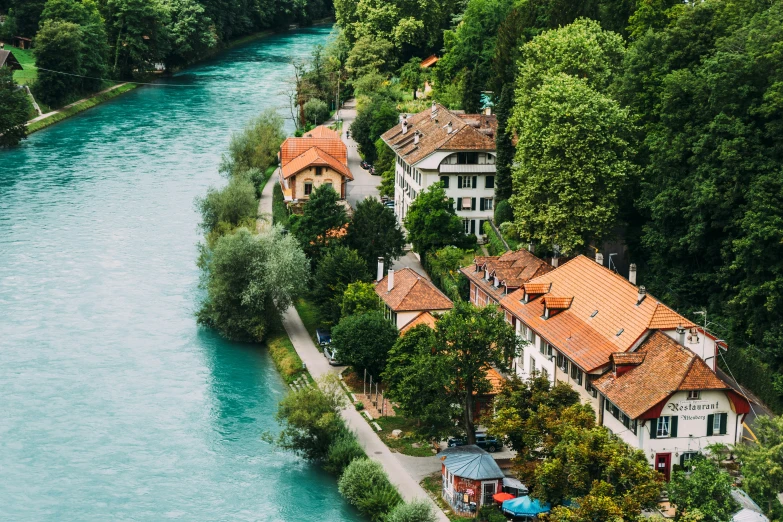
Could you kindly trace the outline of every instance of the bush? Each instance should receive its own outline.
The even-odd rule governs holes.
[[[257,168],[253,168],[240,172],[238,176],[250,182],[255,189],[256,199],[260,199],[262,190],[274,169],[270,167],[264,172]]]
[[[518,239],[518,234],[515,225],[511,222],[504,222],[498,227],[503,237],[507,239]]]
[[[498,224],[509,222],[513,222],[513,211],[511,206],[507,200],[503,200],[498,203],[495,208],[494,217],[494,222]]]
[[[282,188],[278,182],[273,189],[273,224],[282,226],[284,228],[288,228],[289,224],[289,211],[285,203]]]
[[[365,454],[358,442],[354,434],[345,428],[334,438],[323,466],[325,470],[338,475],[342,474],[345,469],[353,460],[358,459],[365,458]]]
[[[304,104],[303,108],[305,116],[306,122],[315,125],[321,124],[329,118],[330,114],[327,104],[321,100],[316,98],[312,98]]]
[[[254,222],[257,216],[258,204],[256,197],[256,191],[251,182],[246,178],[240,176],[230,179],[228,184],[221,189],[209,188],[205,196],[196,198],[196,206],[202,217],[201,228],[208,234],[216,231],[219,227],[224,230],[230,230],[241,225],[249,226],[254,228]]]
[[[348,285],[343,294],[341,309],[343,318],[351,315],[367,313],[373,311],[377,311],[381,309],[380,303],[373,284],[364,282],[355,282]]]
[[[362,402],[358,401],[355,403],[355,407],[357,411],[361,411],[364,410],[364,405]]]
[[[505,516],[494,506],[484,506],[479,510],[477,519],[481,522],[506,522],[507,520]]]
[[[401,501],[399,494],[389,481],[388,477],[379,463],[365,458],[353,460],[346,468],[338,483],[338,489],[345,499],[374,521],[382,520],[385,515],[393,510]]]
[[[507,251],[506,246],[496,233],[489,222],[485,222],[484,225],[483,231],[488,240],[487,249],[491,256],[498,256]]]
[[[277,161],[277,154],[285,136],[283,129],[283,120],[273,109],[269,109],[250,122],[243,131],[233,134],[230,141],[228,154],[224,154],[221,160],[220,171],[232,175],[255,168],[263,173]]]
[[[351,283],[370,281],[371,277],[364,260],[357,251],[343,246],[336,246],[329,249],[318,266],[314,274],[311,292],[313,300],[318,307],[320,316],[325,323],[336,324],[341,318],[344,293]]]
[[[415,500],[409,503],[404,503],[400,504],[386,517],[385,522],[436,522],[437,518],[431,504],[422,500]]]

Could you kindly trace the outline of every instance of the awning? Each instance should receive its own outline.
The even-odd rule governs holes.
[[[550,511],[551,507],[549,503],[542,503],[536,499],[532,499],[528,496],[524,496],[505,501],[502,504],[502,509],[505,514],[509,514],[513,516],[535,516],[541,513],[546,513]]]
[[[509,477],[505,477],[503,480],[503,488],[511,488],[519,490],[523,494],[527,494],[528,490],[525,485],[518,480],[514,478]]]
[[[498,493],[494,495],[493,494],[493,499],[497,502],[502,502],[516,498],[512,495],[507,493]]]

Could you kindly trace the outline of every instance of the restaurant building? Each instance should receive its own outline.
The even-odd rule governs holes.
[[[714,443],[735,443],[741,440],[743,417],[749,410],[749,403],[715,374],[716,358],[726,344],[649,295],[643,286],[636,286],[634,266],[628,280],[603,266],[599,254],[596,261],[581,255],[552,270],[537,269],[544,273],[503,286],[503,277],[496,278],[499,259],[478,258],[475,264],[462,270],[471,281],[471,301],[479,307],[495,301],[505,311],[506,319],[527,343],[513,365],[516,374],[525,379],[535,372],[546,376],[554,383],[565,382],[577,391],[582,401],[592,405],[600,423],[631,445],[644,451],[651,464],[668,479],[673,464],[683,464],[695,453]]]

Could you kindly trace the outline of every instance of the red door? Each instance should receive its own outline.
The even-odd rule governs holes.
[[[667,482],[670,480],[671,457],[671,453],[658,453],[655,457],[655,470],[662,474]]]

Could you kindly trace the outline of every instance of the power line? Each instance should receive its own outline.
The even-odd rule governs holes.
[[[146,85],[162,87],[189,87],[194,88],[199,86],[195,85],[162,83],[156,82],[143,82],[127,81],[81,75],[59,71],[52,70],[40,67],[27,65],[29,67],[38,70],[75,77],[111,82],[119,84],[122,83],[127,83],[139,85]]]

